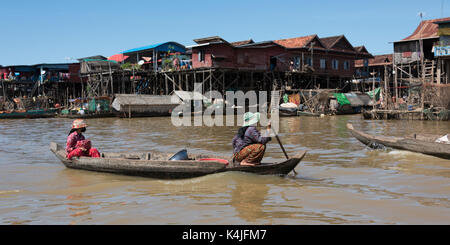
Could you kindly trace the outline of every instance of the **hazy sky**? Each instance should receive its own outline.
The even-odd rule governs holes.
[[[193,39],[217,35],[230,42],[249,39],[256,41],[263,41],[317,34],[320,38],[344,34],[354,46],[364,45],[373,54],[392,53],[392,41],[400,40],[411,34],[420,22],[419,11],[424,13],[424,20],[450,16],[450,0],[411,0],[333,1],[283,1],[252,0],[204,1],[138,1],[92,0],[52,1],[48,0],[32,1],[2,1],[0,5],[0,65],[8,65],[75,62],[68,59],[96,55],[109,56],[128,49],[168,41],[175,41],[185,45],[194,45]]]

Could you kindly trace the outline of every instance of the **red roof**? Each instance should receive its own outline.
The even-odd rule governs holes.
[[[232,46],[239,46],[247,44],[251,44],[255,42],[251,39],[247,40],[234,42],[231,43]]]
[[[384,54],[382,55],[375,55],[374,58],[368,59],[368,65],[370,66],[374,66],[391,65],[393,60],[393,55],[391,54]],[[355,67],[363,67],[364,65],[364,60],[360,59],[361,60],[355,60]]]
[[[320,41],[324,44],[327,49],[334,50],[344,51],[348,52],[348,51],[352,52],[356,51],[353,46],[346,38],[344,35],[340,35],[338,36],[334,36],[330,37],[320,38]],[[339,40],[343,40],[349,45],[346,47],[342,48],[337,48],[336,44],[337,44],[341,41]]]
[[[360,52],[361,53],[369,53],[365,47],[366,46],[356,46],[358,47],[354,47],[356,51]]]
[[[113,55],[109,57],[108,56],[108,60],[112,60],[114,61],[121,62],[127,59],[130,56],[126,56],[122,54],[115,54],[117,55]]]
[[[326,47],[326,48],[330,49],[339,39],[343,37],[343,35],[339,35],[341,36],[335,36],[323,38],[320,38],[320,39],[322,42]]]
[[[286,48],[302,48],[306,46],[309,42],[317,36],[318,35],[310,35],[308,36],[293,38],[286,39],[276,40],[274,42]]]
[[[450,17],[446,17],[448,18],[435,19],[422,21],[413,33],[409,36],[403,39],[402,41],[415,40],[426,38],[438,38],[438,24],[433,23],[435,22],[446,21],[450,21]]]

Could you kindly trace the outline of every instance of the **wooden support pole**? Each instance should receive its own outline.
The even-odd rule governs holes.
[[[225,93],[225,73],[226,72],[222,71],[222,78],[223,76],[222,83],[222,94],[224,97]]]
[[[164,72],[165,78],[165,95],[168,95],[168,80],[167,82],[168,78],[168,75],[165,73]]]
[[[178,72],[178,78],[179,86],[178,87],[182,90],[183,90],[182,87],[182,79],[181,72]]]
[[[436,82],[434,81],[435,75],[434,77],[435,68],[434,70],[435,62],[436,61],[432,60],[431,75],[431,83],[432,83]]]
[[[210,68],[209,73],[210,73],[209,78],[209,91],[212,91],[212,72]]]
[[[189,76],[187,72],[186,74],[186,78],[185,82],[186,88],[185,86],[187,92],[188,90],[189,92],[189,79],[188,81]]]
[[[176,90],[175,85],[176,85],[175,82],[175,78],[176,76],[172,74],[172,81],[173,79],[172,87],[172,91],[175,91]]]
[[[394,78],[394,82],[395,98],[396,98],[395,103],[396,105],[398,102],[398,76],[397,78],[398,74],[398,70],[396,65],[394,65],[394,72],[395,70]]]

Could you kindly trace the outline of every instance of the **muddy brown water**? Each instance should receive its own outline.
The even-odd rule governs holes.
[[[0,224],[273,224],[450,224],[450,161],[421,154],[389,149],[381,150],[370,150],[353,138],[346,129],[346,122],[353,123],[354,127],[372,133],[400,136],[416,132],[444,134],[450,132],[450,122],[408,121],[378,121],[362,120],[359,115],[320,118],[304,117],[280,118],[280,138],[290,157],[298,151],[307,150],[307,155],[297,167],[297,176],[292,173],[285,177],[265,176],[242,173],[223,173],[185,180],[162,180],[68,169],[49,151],[49,144],[52,140],[63,144],[71,124],[71,119],[0,120]],[[85,134],[100,151],[152,151],[175,152],[186,147],[189,152],[229,156],[232,150],[230,142],[238,127],[173,127],[170,118],[136,118],[130,119],[105,118],[86,120],[90,126]],[[282,160],[284,156],[277,142],[274,138],[269,144],[265,157],[266,161]]]

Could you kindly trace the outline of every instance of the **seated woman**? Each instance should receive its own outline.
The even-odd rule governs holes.
[[[93,157],[100,157],[100,154],[96,148],[92,148],[90,140],[86,140],[82,133],[86,131],[87,124],[81,119],[76,119],[72,124],[72,128],[67,139],[66,148],[67,158],[70,159],[74,157],[84,156]],[[69,157],[70,154],[70,158]]]
[[[74,157],[82,157],[80,156],[99,158],[100,156],[99,152],[94,148],[91,147],[91,142],[88,138],[88,140],[81,140],[77,142],[76,149],[72,151],[67,155],[67,159],[71,160]]]
[[[244,122],[243,126],[239,129],[232,141],[233,149],[233,161],[240,162],[240,165],[247,165],[252,166],[260,164],[265,152],[266,147],[266,143],[271,140],[271,137],[263,137],[260,132],[256,129],[256,125],[260,119],[260,113],[255,113],[248,112],[244,114]],[[267,136],[270,132],[270,122],[267,128]]]

